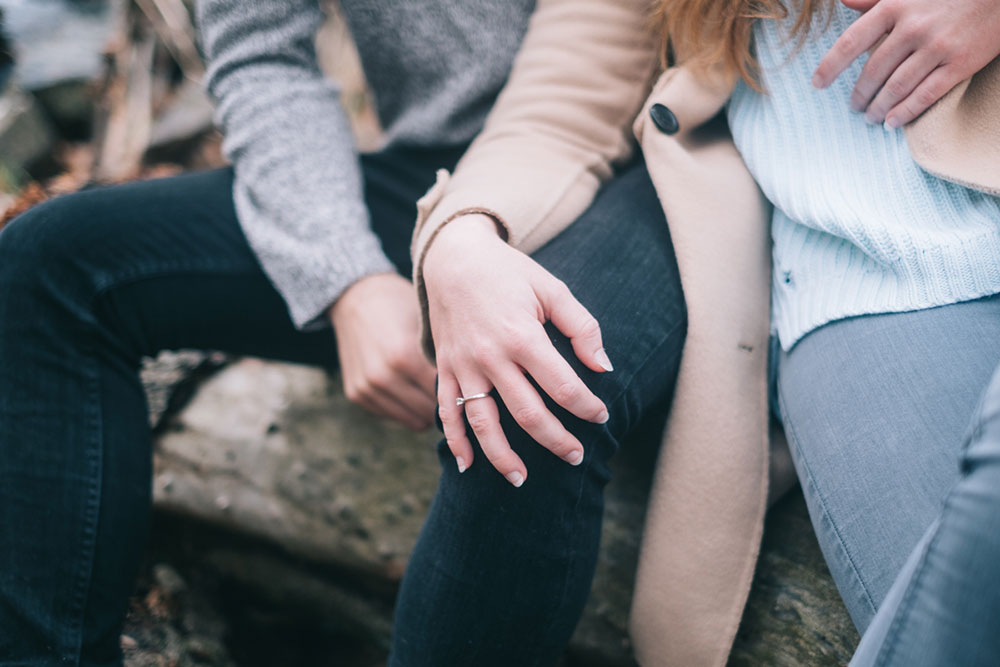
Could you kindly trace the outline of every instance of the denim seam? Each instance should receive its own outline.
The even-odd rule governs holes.
[[[686,320],[686,316],[677,320],[663,336],[661,340],[654,346],[642,361],[617,395],[610,403],[616,405],[625,395],[634,382],[640,371],[648,364],[650,359],[666,344],[671,340],[676,332]],[[584,481],[592,466],[593,457],[587,457],[586,464],[580,475],[576,501],[573,510],[573,525],[578,526],[580,522],[578,509],[583,495]],[[567,569],[563,584],[563,588],[557,610],[565,603],[570,583],[570,568]],[[542,636],[549,636],[559,614],[554,613],[552,620]],[[571,551],[567,554],[568,558],[575,561],[574,554],[577,550],[571,547]],[[606,424],[599,427],[606,429]],[[572,539],[567,542],[572,544]],[[623,438],[616,438],[620,441]]]
[[[807,459],[800,445],[796,429],[792,422],[787,409],[787,404],[780,382],[778,382],[778,392],[779,408],[784,418],[783,423],[786,431],[790,436],[789,441],[799,454],[799,458],[820,505],[824,521],[830,526],[857,582],[863,591],[865,600],[868,604],[872,613],[877,613],[877,609],[870,591],[859,570],[850,551],[829,510],[827,502],[817,483]]]
[[[887,631],[885,639],[875,660],[875,664],[888,664],[894,656],[898,643],[895,639],[902,633],[905,620],[916,601],[917,593],[922,587],[924,574],[927,570],[926,565],[932,550],[937,546],[941,533],[940,528],[942,524],[938,523],[931,539],[928,543],[921,556],[910,583]],[[946,514],[950,506],[950,502],[946,501],[945,506],[942,512],[942,517]]]
[[[897,610],[887,631],[883,642],[873,664],[889,664],[893,659],[900,644],[899,638],[904,631],[904,626],[917,599],[918,593],[922,591],[928,562],[932,552],[940,543],[943,521],[953,508],[954,497],[960,482],[957,482],[946,497],[933,534],[925,547]],[[990,410],[987,417],[987,408],[989,387],[987,388],[975,409],[969,435],[965,439],[962,446],[961,467],[966,476],[970,473],[969,451],[982,435],[984,424],[996,417],[1000,410]]]
[[[103,431],[100,412],[100,373],[93,368],[93,361],[97,356],[89,344],[85,350],[85,355],[92,365],[87,379],[88,392],[94,399],[94,404],[88,410],[89,432],[92,436],[87,453],[88,464],[92,469],[90,489],[88,489],[84,514],[82,549],[74,583],[74,598],[71,610],[76,654],[75,658],[71,655],[66,657],[72,664],[79,665],[83,649],[83,617],[87,601],[90,595],[96,546],[96,535],[98,528],[101,491],[103,483]]]
[[[146,266],[117,275],[106,274],[95,281],[95,299],[101,296],[109,290],[126,284],[169,274],[180,271],[194,273],[228,274],[232,275],[244,272],[244,267],[232,264],[214,265],[204,262],[175,262],[173,263],[158,263],[154,266]]]
[[[103,433],[100,403],[100,383],[99,370],[90,369],[87,381],[88,394],[94,396],[98,407],[88,409],[88,432],[93,438],[87,452],[87,462],[92,471],[92,482],[87,492],[80,560],[75,576],[73,601],[70,611],[72,618],[72,632],[75,637],[68,637],[67,646],[74,645],[76,656],[66,654],[65,659],[75,665],[79,665],[83,650],[83,617],[91,592],[94,561],[96,553],[96,534],[99,529],[101,489],[103,485]],[[91,303],[110,290],[131,282],[135,282],[178,271],[220,274],[239,274],[242,267],[227,264],[211,266],[203,262],[169,262],[158,264],[154,267],[147,266],[115,276],[106,275],[96,280]],[[83,351],[85,358],[92,364],[97,355],[90,343]]]

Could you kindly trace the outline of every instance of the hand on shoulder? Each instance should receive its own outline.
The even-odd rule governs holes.
[[[959,83],[969,78],[1000,55],[1000,0],[842,0],[846,6],[866,13],[843,33],[818,66],[813,79],[815,87],[827,87],[856,59],[874,47],[874,51],[865,65],[852,94],[852,107],[858,111],[864,111],[869,122],[886,124],[891,127],[902,127],[916,118]]]

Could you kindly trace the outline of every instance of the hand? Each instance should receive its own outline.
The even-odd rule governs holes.
[[[394,274],[378,274],[361,279],[346,290],[329,311],[335,331],[345,391],[348,399],[378,416],[387,417],[415,430],[424,430],[432,424],[436,405],[434,387],[435,369],[421,351],[419,305],[413,285],[406,279]]]
[[[488,460],[512,484],[519,487],[527,477],[526,466],[510,446],[500,425],[498,408],[492,397],[471,400],[462,407],[456,406],[456,398],[490,391],[495,388],[514,418],[534,440],[575,466],[583,460],[583,446],[548,409],[525,375],[529,375],[548,396],[577,417],[599,424],[608,421],[607,407],[589,389],[552,344],[543,326],[549,319],[571,340],[575,354],[595,373],[613,370],[604,350],[599,325],[565,285],[524,254],[510,247],[497,236],[495,222],[483,215],[469,215],[451,222],[440,231],[424,260],[423,271],[438,367],[438,404],[446,440],[461,473],[473,462],[473,449],[466,432],[464,414]]]
[[[865,65],[852,93],[851,104],[856,111],[866,111],[866,119],[874,124],[884,122],[890,127],[897,128],[911,122],[959,83],[971,77],[1000,54],[1000,0],[842,0],[848,8],[867,12],[843,33],[820,63],[813,77],[813,86],[826,88],[856,59],[871,48],[878,45]]]

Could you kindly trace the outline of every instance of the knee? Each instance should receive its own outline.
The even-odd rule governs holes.
[[[576,374],[582,379],[589,390],[607,404],[613,400],[626,390],[625,379],[627,373],[615,372],[595,372],[580,360],[571,342],[551,321],[543,325],[553,347],[565,360]],[[624,361],[617,355],[612,362],[616,369],[621,369]],[[555,404],[555,397],[544,396],[545,400],[551,404]],[[613,406],[608,405],[609,409]]]
[[[26,289],[33,291],[50,283],[45,279],[54,272],[72,268],[74,258],[80,252],[87,222],[75,195],[69,195],[45,202],[18,216],[0,231],[0,292],[22,291]]]

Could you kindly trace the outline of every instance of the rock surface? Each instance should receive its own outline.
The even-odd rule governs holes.
[[[141,379],[146,393],[151,427],[156,431],[163,418],[186,403],[195,389],[199,380],[207,377],[226,363],[226,356],[221,354],[212,354],[191,350],[164,351],[155,358],[144,359],[141,374]]]
[[[368,417],[349,404],[335,383],[318,369],[246,359],[209,378],[192,401],[160,438],[155,455],[154,497],[159,508],[274,541],[296,556],[349,568],[394,581],[400,577],[437,483],[438,465],[431,448],[437,437],[432,432],[417,435]]]
[[[432,447],[437,433],[413,434],[371,418],[344,399],[337,378],[312,368],[247,359],[229,366],[203,383],[191,403],[165,425],[157,446],[154,497],[168,534],[185,533],[173,541],[190,545],[178,559],[206,577],[253,599],[260,609],[303,618],[314,643],[330,636],[352,637],[375,650],[344,664],[377,664],[389,640],[392,598],[436,485],[438,466]],[[834,665],[847,663],[857,639],[817,547],[800,493],[796,490],[771,511],[755,587],[731,661],[732,665]],[[626,631],[627,615],[653,448],[636,448],[617,461],[615,479],[608,488],[605,529],[595,587],[566,659],[570,665],[633,665]]]
[[[847,664],[860,638],[842,602],[822,556],[808,516],[801,490],[797,487],[772,508],[767,519],[761,555],[749,601],[730,661],[730,665],[782,667]]]
[[[190,665],[206,664],[215,667],[235,667],[234,663],[223,640],[229,630],[220,610],[201,588],[191,588],[175,569],[163,563],[157,563],[148,568],[139,582],[137,594],[131,603],[121,642],[125,663],[129,667],[186,667]]]

